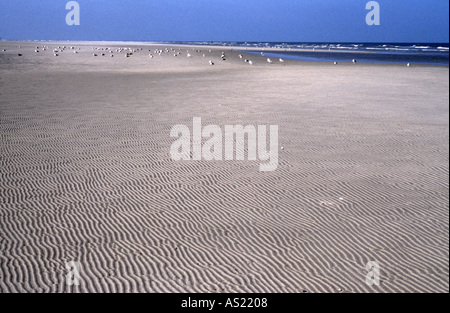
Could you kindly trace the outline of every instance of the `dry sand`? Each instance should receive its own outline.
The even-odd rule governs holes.
[[[93,51],[92,46],[78,44],[0,42],[0,132],[1,136],[0,229],[0,292],[407,292],[449,292],[449,67],[436,67],[395,65],[339,64],[292,62],[268,64],[265,58],[243,55],[256,63],[251,67],[227,49],[201,48],[201,54],[191,50],[192,58],[186,57],[188,47],[182,47],[182,54],[175,58],[172,53],[149,56],[157,47],[143,46],[128,59],[123,51],[111,58],[108,51]],[[182,123],[192,128],[192,117],[201,117],[204,124],[279,125],[280,161],[276,172],[258,172],[259,161],[202,161],[176,162],[171,160],[169,150],[174,139],[169,136],[172,126]],[[81,265],[81,286],[66,286],[66,262],[75,261]],[[368,286],[365,281],[368,261],[377,261],[381,267],[381,286]],[[67,49],[56,58],[51,50],[63,45],[80,48],[78,55]],[[35,53],[35,47],[49,44],[49,50]],[[219,60],[222,50],[228,53],[227,61]]]

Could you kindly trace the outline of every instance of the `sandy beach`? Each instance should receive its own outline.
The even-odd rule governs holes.
[[[37,292],[209,292],[329,293],[449,292],[449,68],[445,66],[407,66],[403,64],[319,63],[291,61],[268,63],[266,57],[233,52],[231,48],[174,46],[114,46],[84,43],[0,42],[0,133],[1,137],[0,224],[0,293]],[[201,117],[204,125],[279,125],[279,165],[274,172],[259,172],[259,161],[172,161],[170,154],[172,126],[182,124],[192,128],[193,117]],[[380,267],[380,286],[366,284],[367,262],[377,262]],[[80,264],[80,286],[66,284],[68,262]]]

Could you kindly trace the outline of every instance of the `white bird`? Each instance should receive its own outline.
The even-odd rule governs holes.
[[[357,63],[357,62],[354,58],[352,61],[353,63]]]
[[[248,63],[251,65],[253,65],[253,61],[251,60],[250,59]]]
[[[243,56],[241,55],[238,56],[240,57],[238,58],[243,59]]]
[[[189,52],[187,55],[188,58],[191,58],[192,56]]]
[[[267,60],[268,63],[272,64],[273,62],[269,57]]]
[[[281,58],[279,60],[280,63],[285,63],[285,60]]]
[[[406,65],[409,67],[412,65],[409,63]]]
[[[211,66],[214,65],[213,61],[211,60],[210,59],[209,63]]]
[[[339,63],[335,62],[334,61],[334,65],[337,65]]]
[[[59,55],[55,53],[54,56],[57,57]]]

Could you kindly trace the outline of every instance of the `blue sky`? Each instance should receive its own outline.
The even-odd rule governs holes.
[[[69,0],[0,0],[0,38],[14,40],[108,40],[179,41],[244,41],[307,42],[449,42],[449,0],[377,0],[381,7],[381,26],[368,26],[365,21],[367,11],[365,7],[368,0],[78,0],[81,10],[80,14],[81,22],[80,26],[68,26],[65,21],[68,11],[64,8]]]

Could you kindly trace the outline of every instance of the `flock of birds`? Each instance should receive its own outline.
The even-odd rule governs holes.
[[[131,57],[135,53],[144,49],[142,48],[122,48],[114,49],[107,47],[102,48],[94,47],[91,49],[94,51],[93,56],[95,57],[108,55],[112,58],[114,57],[114,53],[120,53],[125,52],[125,57],[127,58]],[[182,55],[181,48],[176,49],[174,48],[165,48],[163,49],[147,50],[150,52],[149,57],[153,59],[154,55],[160,55],[172,53],[174,57],[178,57]],[[76,48],[73,46],[59,46],[53,49],[52,51],[55,57],[58,57],[60,53],[62,53],[67,50],[71,50],[74,54],[78,54],[81,48]],[[39,53],[42,51],[46,51],[51,49],[49,46],[45,45],[40,47],[36,47],[35,53]],[[187,58],[192,58],[193,56],[190,52],[201,53],[203,52],[199,50],[192,49],[192,51],[187,49]],[[244,56],[240,54],[239,57],[241,59],[246,63],[250,65],[254,65],[253,61],[248,59],[244,59]],[[222,61],[226,61],[227,57],[225,52],[222,52],[221,57]],[[267,62],[272,65],[274,62],[271,58],[267,58]],[[285,60],[281,58],[277,59],[281,64],[285,64]],[[209,59],[209,65],[215,65],[214,61]],[[353,58],[352,63],[356,65],[357,60]],[[207,54],[203,53],[201,58],[206,58]],[[265,52],[261,52],[261,56],[265,56]],[[407,67],[411,67],[411,63],[407,63]],[[2,52],[6,52],[6,49],[2,49]],[[334,62],[334,66],[338,64],[338,62]],[[212,53],[212,50],[208,50],[207,52]],[[23,56],[23,54],[19,53],[18,56]],[[17,47],[21,49],[21,46]]]
[[[124,57],[129,58],[139,51],[143,51],[143,48],[128,48],[130,47],[114,49],[107,47],[100,48],[96,47],[92,47],[94,57],[100,56],[104,57],[108,55],[112,58],[117,54],[122,54],[120,53],[125,52]],[[150,52],[149,57],[154,59],[154,55],[159,55],[168,54],[172,53],[174,57],[178,57],[182,55],[181,48],[176,49],[174,48],[163,48],[165,49],[147,50]],[[76,48],[73,46],[59,46],[53,49],[52,51],[55,57],[58,57],[59,55],[67,50],[72,50],[74,54],[78,54],[81,48]],[[39,53],[42,51],[52,50],[49,46],[45,45],[40,47],[36,47],[35,53]],[[192,51],[188,49],[186,53],[187,58],[191,58],[194,56],[190,53],[202,53],[202,50],[198,50],[192,49]],[[222,61],[226,61],[227,57],[225,52],[222,52],[221,57]],[[244,62],[250,65],[254,65],[253,61],[245,58]],[[209,60],[209,65],[215,65],[214,60]],[[268,63],[272,64],[273,62],[269,57],[267,60]],[[201,57],[206,59],[207,55],[204,52]],[[280,57],[279,62],[284,63],[286,62],[282,59]],[[244,59],[243,55],[239,55],[239,59]],[[212,50],[207,50],[208,53],[212,53]],[[6,52],[6,49],[2,49],[3,52]],[[24,55],[19,53],[18,56],[22,56]],[[260,54],[264,57],[264,52]],[[17,47],[21,49],[21,46]]]

